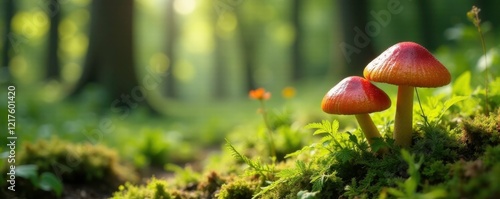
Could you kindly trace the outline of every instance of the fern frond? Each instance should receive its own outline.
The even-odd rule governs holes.
[[[231,152],[232,156],[242,161],[246,164],[251,168],[258,172],[261,176],[265,177],[267,176],[266,173],[273,173],[274,171],[274,169],[273,169],[267,165],[264,165],[264,166],[259,162],[261,161],[253,161],[251,160],[247,157],[238,152],[234,146],[226,139],[226,145]]]
[[[313,134],[313,135],[324,134],[328,134],[332,136],[334,136],[335,133],[337,133],[339,127],[339,123],[336,119],[332,122],[331,122],[327,120],[324,120],[320,123],[311,123],[305,126],[307,128],[312,129],[316,129]]]

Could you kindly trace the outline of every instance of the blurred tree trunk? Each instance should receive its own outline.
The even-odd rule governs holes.
[[[10,57],[10,53],[11,45],[14,45],[11,40],[12,39],[11,30],[11,24],[13,16],[15,12],[15,7],[14,0],[6,0],[2,2],[4,5],[4,10],[3,8],[5,22],[4,23],[4,30],[2,58],[2,78],[4,77],[7,79],[11,78],[10,77],[9,67]]]
[[[254,74],[254,70],[256,58],[256,46],[257,40],[256,42],[257,32],[256,27],[251,27],[251,23],[245,23],[241,12],[236,11],[236,15],[238,23],[237,32],[238,30],[239,38],[241,43],[242,59],[244,69],[245,81],[245,93],[250,90],[256,88],[256,83],[253,74]]]
[[[173,72],[175,65],[176,58],[175,57],[175,48],[177,37],[177,32],[176,15],[174,9],[174,0],[170,0],[167,6],[167,25],[166,48],[166,55],[169,60],[168,67],[168,71],[169,75],[166,76],[166,83],[165,90],[166,88],[165,95],[171,98],[176,98],[178,95],[176,88],[176,82],[174,77]]]
[[[302,52],[302,46],[301,41],[302,43],[302,27],[300,22],[301,10],[301,0],[293,0],[292,3],[292,23],[295,29],[295,39],[293,43],[292,50],[292,79],[295,81],[299,80],[303,77],[303,73],[302,69],[303,65]]]
[[[343,35],[343,41],[339,47],[344,54],[344,58],[346,69],[346,75],[362,75],[363,70],[368,63],[376,56],[374,51],[373,42],[373,38],[367,34],[366,30],[365,30],[368,24],[368,0],[340,0],[338,6],[340,11],[342,35]]]
[[[143,103],[152,110],[145,98],[145,94],[143,90],[139,85],[134,66],[133,39],[133,0],[93,0],[91,7],[91,17],[89,39],[89,45],[84,65],[83,73],[74,91],[73,96],[81,92],[88,83],[95,82],[101,85],[106,91],[108,99],[103,96],[103,99],[111,103],[111,111],[124,114],[128,114],[132,108],[136,108],[139,103]]]
[[[218,29],[217,25],[220,15],[216,12],[214,12],[213,20],[214,24],[214,41],[215,39],[214,46],[214,69],[214,97],[217,99],[221,99],[227,97],[227,79],[226,56],[224,56],[224,46],[223,48],[224,41],[217,33]]]
[[[60,20],[61,16],[61,12],[60,7],[58,0],[50,0],[50,2],[47,9],[48,9],[50,20],[49,35],[47,60],[47,64],[46,79],[59,79],[60,75],[60,67],[59,60],[57,55],[59,40],[58,27]]]
[[[437,45],[436,38],[437,40],[436,35],[440,35],[438,34],[434,34],[436,33],[434,27],[433,18],[434,20],[432,9],[432,2],[429,0],[419,0],[418,2],[417,0],[418,11],[420,19],[420,28],[422,36],[423,46],[432,51],[432,50],[436,49]]]

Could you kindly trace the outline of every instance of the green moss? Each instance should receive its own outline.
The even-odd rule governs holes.
[[[167,181],[159,180],[153,177],[150,182],[145,186],[135,186],[130,183],[125,184],[120,186],[118,191],[113,194],[113,199],[141,199],[145,198],[158,199],[176,199],[181,197],[176,197],[172,196],[172,194],[167,191]]]
[[[500,108],[497,112],[493,112],[488,116],[483,114],[479,114],[473,117],[474,118],[465,119],[462,123],[461,127],[463,132],[461,140],[465,143],[467,148],[476,155],[483,152],[487,146],[494,146],[500,144]]]
[[[460,161],[454,164],[452,168],[453,174],[453,178],[445,183],[452,198],[477,198],[481,199],[494,198],[498,197],[500,194],[500,145],[495,147],[488,147],[483,155],[479,159],[472,161]]]
[[[224,183],[228,180],[222,177],[216,172],[212,171],[205,177],[205,181],[200,182],[197,187],[197,188],[202,194],[204,198],[214,198],[216,193]]]
[[[218,194],[217,193],[217,198],[222,199],[251,199],[253,196],[257,191],[259,183],[255,181],[252,181],[240,179],[239,180],[233,181],[223,185],[222,186]]]
[[[83,181],[92,182],[100,182],[114,185],[118,185],[123,182],[128,181],[136,181],[137,177],[132,168],[123,164],[120,160],[116,152],[102,145],[82,144],[76,144],[54,138],[49,140],[42,140],[32,143],[26,143],[21,147],[18,162],[19,165],[30,164],[34,164],[38,166],[40,172],[51,172],[55,174],[65,182],[79,182]]]
[[[280,170],[276,175],[277,181],[270,186],[265,188],[265,191],[259,193],[259,197],[265,199],[281,198],[286,199],[296,198],[298,193],[304,190],[308,190],[312,189],[312,184],[310,183],[312,175],[313,169],[304,164],[304,162],[300,161],[293,162],[292,160],[288,162],[283,162],[277,165],[277,170]]]

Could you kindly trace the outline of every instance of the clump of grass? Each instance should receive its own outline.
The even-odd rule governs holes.
[[[255,193],[257,192],[259,184],[258,181],[241,180],[237,180],[227,183],[228,184],[223,184],[218,194],[217,193],[217,198],[222,199],[252,199]]]
[[[112,199],[118,199],[139,198],[163,199],[170,199],[179,198],[178,194],[172,193],[167,191],[168,184],[166,181],[157,179],[153,177],[150,181],[146,186],[135,186],[130,183],[125,184],[120,186],[118,191],[113,194]]]
[[[101,145],[93,145],[89,143],[83,144],[72,143],[55,138],[48,140],[40,140],[32,143],[28,142],[21,146],[18,164],[34,164],[39,168],[39,172],[53,172],[65,182],[91,182],[109,183],[115,185],[128,181],[137,181],[137,177],[132,167],[123,164],[115,151]]]

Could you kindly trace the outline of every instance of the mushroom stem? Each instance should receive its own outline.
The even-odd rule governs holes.
[[[398,88],[398,92],[396,110],[395,123],[393,137],[395,140],[395,144],[403,147],[407,147],[411,146],[412,136],[412,123],[413,103],[414,87],[410,86],[401,86],[401,84]]]
[[[355,116],[369,144],[372,145],[373,141],[372,139],[375,138],[381,138],[381,136],[378,130],[372,120],[369,114],[356,114]]]

